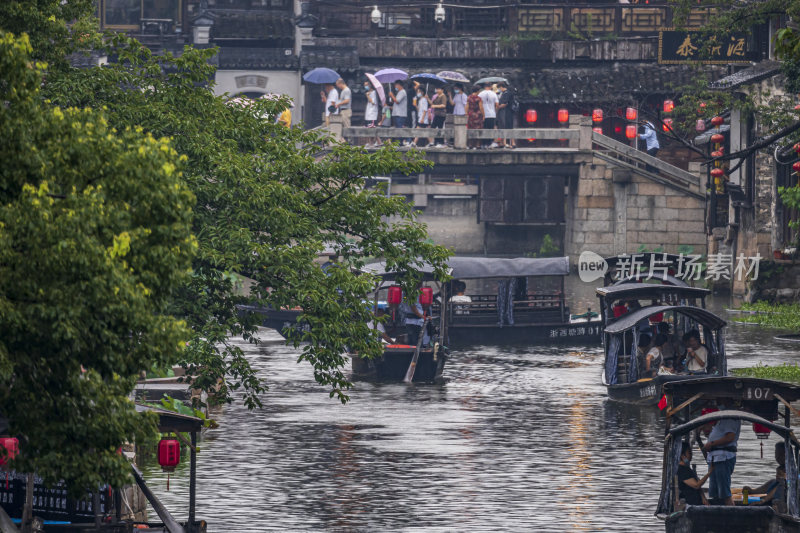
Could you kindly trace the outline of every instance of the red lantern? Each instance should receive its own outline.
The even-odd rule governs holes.
[[[711,122],[714,127],[718,127],[722,125],[724,122],[724,118],[720,116],[716,116],[711,119]]]
[[[626,110],[626,119],[629,121],[635,121],[637,118],[638,114],[637,109],[632,107],[628,107]]]
[[[794,108],[794,110],[799,111],[800,111],[800,104],[797,104]]]
[[[712,143],[719,144],[724,142],[724,136],[721,134],[717,133],[713,135],[712,134],[711,141]]]
[[[796,161],[798,162],[793,163],[792,167],[794,172],[799,173],[800,173],[800,161]]]
[[[592,113],[592,121],[595,122],[602,122],[603,118],[603,110],[598,108],[599,109],[594,109]]]
[[[594,127],[593,126],[592,131],[601,135],[603,134],[603,128],[601,127]]]
[[[798,143],[794,145],[793,149],[799,154],[800,154],[800,143]]]
[[[724,174],[724,170],[720,168],[715,168],[710,171],[711,176],[717,178],[721,178]]]
[[[704,114],[706,106],[706,105],[704,102],[700,102],[698,110],[698,114]]]
[[[631,140],[635,138],[636,138],[637,133],[637,129],[636,125],[632,124],[630,124],[626,126],[625,131],[626,138]]]
[[[5,449],[5,455],[0,454],[0,467],[4,467],[19,454],[19,443],[17,438],[11,437],[2,437],[0,440],[0,448]]]
[[[557,116],[558,118],[558,122],[563,123],[568,122],[569,120],[569,112],[566,108],[562,108],[558,110]]]
[[[706,129],[705,121],[702,119],[698,119],[696,123],[696,131],[699,133],[704,132]]]
[[[663,103],[663,112],[666,113],[671,113],[674,109],[674,102],[671,100],[665,100]]]
[[[724,155],[722,150],[718,150],[711,153],[711,157],[716,158],[722,157]]]
[[[181,453],[179,440],[175,438],[162,438],[158,444],[158,461],[163,470],[167,472],[172,472],[179,463]]]
[[[538,118],[538,114],[536,110],[534,109],[528,109],[526,112],[526,121],[529,123],[534,123],[536,122]]]
[[[767,439],[772,431],[769,428],[761,424],[757,423],[753,423],[752,429],[756,434],[758,439]]]
[[[393,285],[388,288],[387,303],[391,306],[398,306],[402,303],[403,297],[402,288],[397,285]]]
[[[420,292],[419,302],[424,308],[430,307],[433,303],[433,291],[431,287],[423,287]]]
[[[666,118],[664,119],[663,120],[663,125],[662,127],[664,132],[668,132],[672,131],[673,122],[673,118]]]

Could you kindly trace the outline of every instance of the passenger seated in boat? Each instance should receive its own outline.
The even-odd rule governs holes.
[[[637,357],[638,365],[640,369],[644,368],[646,355],[651,347],[651,342],[652,338],[648,334],[640,335],[637,346]],[[648,376],[642,376],[645,377],[650,377]]]
[[[375,313],[376,319],[368,323],[369,330],[377,330],[382,341],[383,341],[389,344],[394,344],[394,339],[387,334],[386,330],[384,325],[379,319],[385,315],[385,311],[379,307]]]
[[[708,356],[708,349],[701,344],[698,330],[692,330],[683,335],[683,342],[687,347],[686,360],[686,367],[689,373],[702,373],[706,372]]]
[[[644,361],[644,377],[655,377],[658,373],[664,361],[662,349],[667,342],[667,337],[662,334],[658,334],[653,341],[653,345],[648,351]]]
[[[698,479],[697,475],[691,467],[692,455],[692,445],[688,442],[683,442],[679,465],[677,474],[679,482],[679,498],[685,501],[686,505],[709,505],[702,487],[708,479],[713,470],[713,463],[710,467],[708,471],[702,478]]]
[[[752,488],[748,486],[744,486],[743,490],[747,490],[750,494],[766,494],[757,505],[770,505],[778,512],[786,512],[785,492],[786,488],[786,480],[785,461],[786,453],[784,441],[780,441],[775,444],[775,459],[778,464],[775,477],[760,486]]]
[[[454,284],[454,289],[455,295],[450,298],[450,301],[456,303],[471,303],[472,301],[470,296],[465,295],[466,287],[466,283],[457,280]],[[454,314],[464,315],[469,314],[469,306],[463,305],[454,305]]]
[[[661,348],[663,359],[663,364],[675,372],[678,368],[679,363],[676,359],[676,354],[679,353],[673,343],[673,337],[670,332],[670,324],[666,322],[661,322],[657,324],[656,329],[657,334],[661,334],[667,337],[667,342]]]

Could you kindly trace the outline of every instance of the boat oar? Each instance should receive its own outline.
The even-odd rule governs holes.
[[[420,330],[419,336],[416,348],[413,356],[409,366],[406,373],[404,380],[405,383],[412,383],[421,348],[427,324],[429,319],[426,317]]]

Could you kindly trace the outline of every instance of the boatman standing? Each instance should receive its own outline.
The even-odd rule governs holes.
[[[718,501],[713,503],[724,502],[724,505],[733,506],[731,491],[731,478],[736,462],[737,445],[741,427],[741,421],[733,419],[723,419],[713,425],[708,434],[708,440],[703,447],[704,451],[708,452],[706,458],[709,466],[714,468],[710,478],[709,493],[709,499]],[[708,426],[704,426],[704,431],[709,430]]]
[[[411,345],[416,346],[424,323],[424,313],[422,305],[418,302],[411,303],[404,301],[401,307],[401,311],[403,312],[403,322],[407,334],[408,342]]]

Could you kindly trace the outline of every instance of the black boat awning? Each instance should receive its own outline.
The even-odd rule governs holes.
[[[673,397],[673,403],[679,404],[701,392],[704,399],[731,398],[753,401],[776,401],[775,395],[779,395],[783,399],[789,402],[800,400],[800,386],[778,381],[759,378],[739,376],[714,376],[682,381],[664,383],[664,393]],[[756,389],[760,390],[756,393],[752,392]]]
[[[624,283],[622,284],[597,288],[596,292],[598,296],[609,298],[613,298],[616,300],[624,299],[657,298],[662,294],[667,293],[676,295],[680,298],[702,298],[710,294],[710,290],[702,288],[686,286],[667,285],[650,283]]]
[[[648,306],[622,315],[619,319],[605,327],[605,332],[613,334],[622,332],[632,328],[639,322],[656,314],[674,311],[689,317],[704,325],[716,330],[726,325],[725,321],[713,313],[702,308],[691,306],[676,306],[666,305],[664,306]]]
[[[540,258],[501,258],[479,257],[451,257],[448,262],[454,278],[465,279],[525,277],[532,276],[567,276],[570,270],[568,257]]]

